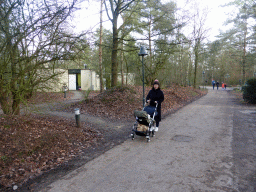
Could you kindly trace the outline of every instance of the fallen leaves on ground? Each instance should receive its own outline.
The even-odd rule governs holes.
[[[38,92],[34,93],[32,97],[26,101],[30,104],[37,104],[49,102],[58,102],[68,100],[74,95],[71,91],[68,91],[66,94],[66,98],[64,98],[64,92]]]
[[[59,102],[67,100],[70,100],[74,94],[70,91],[68,91],[66,95],[66,98],[64,98],[64,93],[62,92],[38,92],[34,93],[32,97],[31,98],[26,100],[25,103],[26,104],[30,104],[34,105],[35,104],[39,104],[53,102]],[[21,107],[25,105],[22,102]],[[0,104],[0,110],[2,109]]]
[[[85,148],[93,144],[97,143],[97,140],[102,138],[101,134],[88,125],[82,124],[82,128],[77,128],[75,124],[65,119],[34,116],[9,116],[1,115],[0,118],[0,191],[1,189],[1,185],[5,187],[11,187],[13,184],[25,182],[30,178],[40,174],[45,171],[55,168],[79,154]]]
[[[79,108],[82,114],[87,113],[95,116],[107,118],[114,120],[130,120],[135,117],[133,114],[134,110],[141,110],[143,104],[142,100],[143,96],[143,89],[141,85],[137,87],[116,87],[105,91],[90,99],[80,102],[73,104],[64,110],[72,112],[75,108]],[[186,103],[192,101],[196,98],[200,97],[206,94],[208,92],[195,89],[191,87],[182,87],[174,85],[172,86],[161,90],[164,92],[165,99],[162,105],[162,111],[163,115],[167,114],[173,110],[178,109]],[[151,87],[145,87],[145,97],[146,97]]]

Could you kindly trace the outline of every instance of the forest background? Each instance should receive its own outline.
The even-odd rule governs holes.
[[[98,22],[95,22],[96,32],[89,30],[81,31],[77,30],[77,25],[86,25],[86,20],[82,23],[76,24],[77,12],[90,1],[68,0],[64,1],[54,0],[38,1],[24,0],[2,0],[0,11],[0,104],[5,114],[19,114],[19,107],[25,98],[30,98],[37,90],[45,90],[49,88],[49,82],[58,81],[58,76],[61,72],[56,69],[81,69],[85,67],[97,71],[101,81],[101,90],[119,85],[126,85],[129,81],[128,73],[135,77],[135,85],[142,85],[142,58],[138,54],[141,46],[145,47],[148,54],[144,57],[145,77],[145,84],[150,86],[154,79],[158,79],[164,87],[174,84],[197,87],[201,84],[211,84],[212,79],[232,85],[243,85],[247,79],[256,76],[255,53],[255,32],[256,2],[252,0],[233,0],[222,6],[233,7],[236,11],[231,12],[226,22],[228,30],[220,32],[215,40],[211,41],[207,40],[210,31],[206,23],[209,10],[196,1],[185,1],[184,7],[178,7],[174,1],[146,0],[98,0],[93,2],[98,3],[98,9],[90,9],[90,4],[84,10],[99,15]],[[105,20],[109,22],[108,27],[104,27]]]
[[[122,80],[122,85],[126,83],[123,73],[132,73],[136,74],[137,82],[141,82],[141,77],[142,71],[141,60],[138,56],[140,46],[146,47],[149,55],[143,59],[146,67],[146,82],[149,86],[153,79],[158,78],[166,85],[174,83],[184,86],[190,85],[195,87],[199,84],[211,84],[212,79],[220,82],[225,82],[230,85],[241,85],[245,83],[246,79],[256,76],[256,67],[253,60],[255,20],[254,14],[255,10],[255,1],[247,1],[223,1],[223,4],[218,9],[214,9],[215,18],[211,12],[213,10],[205,2],[197,1],[185,1],[181,4],[174,1],[142,1],[145,3],[134,2],[133,14],[128,14],[129,9],[120,11],[118,18],[116,30],[120,37],[117,37],[112,33],[114,24],[113,19],[114,10],[112,1],[104,1],[89,2],[87,7],[81,8],[88,13],[80,13],[78,17],[85,18],[95,18],[100,17],[100,2],[103,6],[102,14],[103,18],[102,22],[98,19],[84,23],[79,20],[76,24],[76,28],[80,30],[90,27],[99,29],[93,34],[94,41],[89,40],[92,47],[97,46],[93,51],[96,55],[93,60],[94,64],[89,60],[84,62],[96,70],[100,73],[100,63],[103,64],[104,76],[107,80],[108,87],[118,84],[115,82],[111,82],[112,77],[117,75],[112,73],[117,73],[121,74]],[[218,34],[215,24],[222,21],[223,10],[226,10],[226,20]],[[117,39],[118,48],[114,48],[118,50],[113,59],[113,50],[107,48],[113,48],[115,38]],[[100,49],[99,46],[102,46],[103,52],[102,62],[97,60]],[[102,38],[102,45],[100,41],[101,28],[98,28],[103,21]],[[98,10],[91,11],[90,7],[94,7],[98,5]],[[213,24],[209,26],[209,20]],[[217,36],[213,39],[213,33]],[[119,1],[120,5],[125,2]],[[214,18],[219,21],[214,22]],[[94,13],[93,17],[90,13]],[[117,63],[113,60],[118,60]]]

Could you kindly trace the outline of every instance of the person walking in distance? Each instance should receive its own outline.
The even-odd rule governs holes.
[[[215,83],[215,82],[212,78],[212,83],[213,89],[214,91]]]
[[[219,86],[219,82],[217,80],[216,85],[218,91]]]
[[[160,88],[160,85],[158,80],[155,80],[152,88],[149,92],[146,98],[147,103],[148,103],[152,106],[156,107],[156,104],[158,104],[157,109],[157,115],[155,116],[156,126],[155,130],[157,132],[159,127],[159,123],[161,120],[161,104],[164,100],[164,95]]]

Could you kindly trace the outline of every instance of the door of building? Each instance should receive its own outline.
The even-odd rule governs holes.
[[[76,90],[76,74],[69,74],[69,90]]]

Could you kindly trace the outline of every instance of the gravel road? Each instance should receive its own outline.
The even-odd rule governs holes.
[[[202,98],[186,106],[172,115],[167,117],[161,122],[159,131],[149,144],[144,137],[137,136],[133,141],[129,139],[122,144],[115,147],[77,169],[50,184],[41,191],[59,192],[74,191],[79,191],[93,192],[98,191],[105,192],[136,191],[172,191],[182,192],[203,191],[255,191],[255,174],[256,166],[255,159],[256,155],[255,150],[255,138],[252,134],[252,129],[248,130],[247,133],[241,133],[241,127],[245,130],[249,125],[249,128],[255,128],[255,106],[250,107],[239,105],[233,101],[236,99],[226,91],[209,89],[209,93]],[[246,125],[243,120],[248,119],[248,114],[251,119]],[[248,137],[252,137],[248,142],[244,142]],[[248,157],[248,153],[251,161],[245,161]]]

